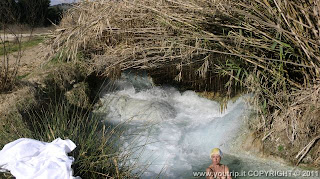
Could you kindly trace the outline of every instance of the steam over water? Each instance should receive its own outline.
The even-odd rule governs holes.
[[[106,92],[101,99],[105,105],[99,110],[106,113],[106,121],[116,124],[125,122],[128,127],[127,133],[122,138],[124,147],[127,148],[137,145],[143,145],[143,147],[132,156],[132,161],[139,157],[139,164],[148,166],[142,178],[155,178],[159,176],[162,178],[194,178],[195,172],[204,172],[211,162],[209,155],[211,149],[218,146],[225,154],[221,162],[228,165],[231,171],[248,176],[249,170],[261,172],[260,170],[272,171],[279,170],[283,171],[292,170],[292,168],[283,166],[278,163],[265,161],[253,158],[243,157],[241,149],[236,149],[232,142],[240,135],[244,133],[245,117],[248,113],[247,107],[245,103],[245,97],[240,97],[237,101],[228,103],[227,109],[221,112],[219,103],[200,97],[195,92],[191,91],[180,92],[176,89],[172,87],[154,87],[151,80],[145,75],[137,76],[124,74],[121,79],[116,83],[117,89],[111,92]],[[138,133],[139,137],[132,135]],[[246,174],[242,173],[245,170]]]

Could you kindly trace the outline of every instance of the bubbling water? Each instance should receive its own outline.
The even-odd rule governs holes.
[[[143,146],[132,155],[132,160],[138,160],[139,165],[147,167],[141,178],[154,178],[160,176],[164,178],[191,178],[195,176],[193,172],[204,171],[211,163],[209,153],[212,148],[219,147],[226,154],[223,159],[222,162],[230,167],[231,171],[240,173],[244,171],[255,170],[268,170],[279,169],[288,170],[288,167],[284,167],[274,162],[270,164],[267,162],[253,158],[249,159],[240,157],[233,151],[237,151],[232,144],[235,139],[244,132],[245,118],[248,114],[248,108],[245,102],[246,95],[233,102],[229,101],[226,110],[220,112],[220,104],[216,102],[198,96],[195,92],[191,91],[180,92],[176,89],[172,87],[156,87],[152,84],[152,80],[145,75],[140,76],[134,76],[124,73],[121,79],[116,82],[117,91],[107,92],[101,98],[105,106],[99,111],[106,114],[106,120],[114,124],[125,123],[129,126],[126,133],[122,138],[123,148],[130,148],[130,146]],[[137,133],[140,138],[132,137],[132,136]]]
[[[147,142],[140,157],[141,164],[151,163],[144,175],[147,178],[161,174],[167,178],[178,178],[183,175],[186,171],[192,171],[192,169],[205,161],[210,160],[209,155],[210,150],[215,147],[219,147],[225,151],[228,151],[228,142],[237,136],[237,132],[242,124],[241,118],[245,112],[246,107],[243,98],[238,99],[235,103],[229,102],[228,107],[225,111],[221,112],[219,103],[200,97],[194,91],[186,91],[182,93],[176,89],[171,87],[154,87],[149,79],[141,76],[136,78],[125,76],[116,83],[119,90],[104,94],[101,100],[107,105],[104,109],[108,119],[114,123],[126,122],[130,125],[132,129],[143,126],[149,130],[140,130],[140,136],[139,143]],[[130,140],[126,140],[125,146],[132,145]]]

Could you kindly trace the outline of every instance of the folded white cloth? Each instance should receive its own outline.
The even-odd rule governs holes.
[[[59,138],[56,139],[50,143],[43,142],[32,139],[22,138],[5,145],[3,149],[0,152],[0,168],[12,172],[10,173],[18,179],[68,179],[81,178],[79,177],[73,177],[73,171],[71,167],[74,158],[66,155],[77,147],[70,139],[63,140]]]

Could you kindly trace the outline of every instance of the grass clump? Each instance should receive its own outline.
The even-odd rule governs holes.
[[[106,126],[102,123],[100,118],[83,109],[62,101],[50,103],[47,108],[39,111],[30,112],[30,123],[33,133],[33,138],[43,141],[51,142],[53,140],[59,137],[63,139],[71,139],[77,146],[75,150],[70,154],[75,158],[74,164],[73,162],[74,175],[92,179],[97,178],[137,178],[132,172],[133,168],[125,162],[128,158],[128,152],[124,151],[121,151],[119,141],[122,131],[121,127],[117,126]]]

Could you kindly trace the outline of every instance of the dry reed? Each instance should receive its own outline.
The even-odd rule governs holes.
[[[165,74],[165,69],[177,69],[173,73],[177,81],[182,80],[190,73],[193,79],[197,77],[208,78],[208,73],[230,76],[230,81],[226,83],[229,87],[236,84],[246,87],[254,96],[252,101],[261,122],[254,127],[265,141],[275,142],[278,137],[285,146],[295,146],[286,154],[292,156],[296,148],[302,149],[314,138],[320,134],[318,127],[318,118],[309,115],[319,113],[320,107],[312,103],[317,100],[319,88],[320,47],[320,2],[315,0],[249,0],[191,0],[187,1],[177,0],[148,1],[144,0],[120,1],[99,0],[97,1],[86,1],[78,4],[64,16],[60,26],[51,41],[52,53],[63,52],[67,60],[77,60],[77,54],[83,53],[92,69],[111,77],[117,77],[124,69],[147,69],[153,71],[161,69]],[[283,132],[287,133],[284,138]]]

